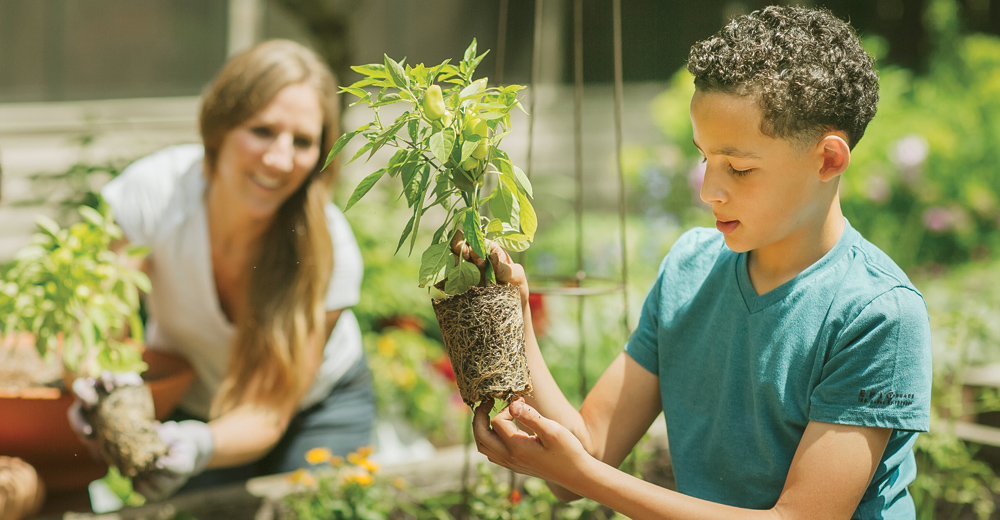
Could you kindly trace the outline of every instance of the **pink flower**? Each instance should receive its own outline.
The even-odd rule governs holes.
[[[956,222],[951,211],[943,207],[931,207],[924,211],[922,220],[925,227],[929,230],[935,232],[945,232],[952,228]]]

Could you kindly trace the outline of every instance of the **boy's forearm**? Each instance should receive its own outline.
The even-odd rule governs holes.
[[[530,396],[525,396],[526,402],[536,409],[544,416],[561,424],[574,433],[588,451],[593,453],[594,449],[589,432],[581,414],[567,399],[552,376],[542,355],[532,326],[530,309],[525,305],[524,310],[525,348],[533,389]]]

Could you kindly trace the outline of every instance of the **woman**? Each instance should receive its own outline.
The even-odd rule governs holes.
[[[206,92],[200,118],[202,145],[173,146],[135,162],[101,190],[129,241],[149,248],[145,269],[154,287],[147,298],[150,321],[147,332],[147,347],[181,354],[193,365],[196,376],[174,417],[159,428],[171,451],[157,463],[158,470],[134,483],[141,493],[152,499],[166,498],[187,483],[189,488],[241,480],[263,474],[289,471],[305,465],[304,455],[310,448],[324,446],[341,455],[370,443],[375,408],[370,376],[361,348],[360,330],[349,308],[358,301],[362,270],[360,253],[348,223],[329,199],[336,168],[323,168],[323,160],[338,136],[336,86],[333,75],[314,53],[291,41],[268,41],[230,59]]]

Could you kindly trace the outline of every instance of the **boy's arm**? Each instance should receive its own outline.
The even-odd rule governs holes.
[[[523,267],[513,262],[509,255],[495,243],[489,242],[491,249],[490,259],[498,281],[517,285],[520,289],[524,326],[526,355],[533,388],[531,396],[526,397],[527,402],[547,417],[563,425],[579,440],[590,455],[616,468],[625,458],[662,410],[657,377],[642,367],[624,352],[609,366],[586,397],[579,411],[568,401],[551,374],[543,357],[534,334],[528,297],[528,286]],[[464,256],[482,268],[483,262],[469,251],[467,247],[458,243]],[[561,500],[579,498],[556,486],[553,490]],[[492,408],[492,403],[487,402],[479,406],[487,411]]]
[[[475,422],[478,448],[493,462],[518,472],[544,479],[579,495],[593,499],[631,518],[656,519],[847,519],[855,511],[879,463],[892,430],[814,422],[809,422],[794,457],[783,490],[775,506],[768,510],[749,510],[701,500],[660,487],[627,474],[590,456],[576,437],[558,423],[542,416],[534,409],[520,401],[515,401],[490,421],[487,407],[477,408]],[[513,420],[531,430],[533,434],[518,429]]]

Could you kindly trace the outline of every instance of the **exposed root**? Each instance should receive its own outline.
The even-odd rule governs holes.
[[[524,348],[523,319],[518,288],[511,284],[474,287],[461,294],[433,302],[434,309],[455,374],[461,397],[470,406],[486,398],[501,399],[508,402],[516,397],[530,394],[532,388]]]

